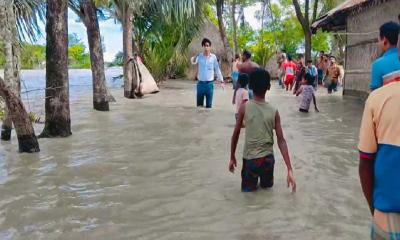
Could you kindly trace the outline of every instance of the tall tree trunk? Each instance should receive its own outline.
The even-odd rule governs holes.
[[[238,45],[237,32],[237,23],[235,14],[236,12],[236,0],[232,0],[232,19],[233,35],[234,49],[234,53],[235,55],[239,53]]]
[[[97,9],[93,1],[94,0],[80,0],[80,6],[83,18],[83,21],[87,29],[87,33],[90,52],[91,66],[92,73],[93,91],[93,106],[95,110],[104,111],[109,111],[109,99],[106,84],[104,65],[103,49],[101,43],[101,38],[99,25],[97,15]]]
[[[228,40],[226,34],[223,19],[223,12],[224,0],[216,0],[217,15],[219,28],[220,34],[223,42],[225,54],[225,60],[230,61],[232,57],[231,55],[231,51],[230,49]]]
[[[14,13],[13,8],[12,2],[6,2],[2,7],[2,26],[4,27],[3,32],[3,38],[5,54],[6,61],[4,71],[5,83],[8,88],[12,91],[19,97],[20,93],[20,82],[19,69],[20,71],[19,57],[20,53],[16,25],[16,21]],[[12,118],[11,113],[6,105],[5,110],[5,117],[2,126],[1,139],[7,141],[11,139],[12,123]]]
[[[0,37],[4,42],[5,47],[6,63],[4,75],[7,78],[5,82],[1,77],[0,80],[0,95],[4,100],[6,105],[7,119],[9,129],[5,129],[3,124],[3,130],[7,130],[9,132],[2,132],[2,137],[10,138],[12,123],[14,124],[19,144],[19,152],[39,152],[39,146],[32,124],[21,100],[19,96],[20,89],[19,74],[20,67],[19,60],[19,48],[17,38],[16,21],[11,2],[0,1],[0,24],[3,28],[0,28]]]
[[[46,98],[45,103],[45,126],[40,136],[41,137],[66,137],[72,134],[71,129],[69,98],[68,64],[68,26],[67,22],[68,18],[68,9],[67,0],[47,0],[46,23],[46,89],[45,94]]]
[[[14,93],[14,91],[7,87],[2,78],[0,78],[0,96],[4,99],[16,131],[19,145],[19,151],[31,153],[40,151],[39,144],[36,137],[33,126],[22,102],[18,95]]]
[[[305,0],[305,7],[304,16],[303,14],[298,0],[292,0],[293,4],[295,8],[296,15],[302,27],[304,33],[305,41],[305,61],[311,60],[311,44],[312,46],[311,37],[311,33],[309,15],[309,0]]]
[[[132,42],[133,32],[133,22],[132,24],[133,13],[132,9],[126,4],[125,5],[122,10],[122,14],[123,36],[123,47],[124,59],[123,57],[124,65],[123,69],[124,73],[124,96],[127,98],[136,98],[135,92],[137,88],[136,74],[134,72],[134,66],[131,60],[133,56],[133,46]]]
[[[305,39],[305,62],[309,61],[307,60],[312,60],[311,52],[312,48],[312,34],[309,28],[308,29],[304,31]]]

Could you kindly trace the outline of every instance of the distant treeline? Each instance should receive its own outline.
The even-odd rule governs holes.
[[[45,64],[46,60],[45,58],[46,52],[46,45],[34,44],[24,42],[21,45],[21,61],[22,69],[40,69],[45,68]],[[69,34],[69,45],[68,49],[69,61],[69,68],[80,69],[88,69],[91,67],[90,62],[90,56],[87,52],[84,44],[80,38],[75,34]],[[4,52],[2,44],[0,44],[0,68],[4,68],[5,60]]]

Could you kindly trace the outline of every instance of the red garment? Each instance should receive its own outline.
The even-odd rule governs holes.
[[[295,73],[297,69],[297,67],[295,63],[291,62],[287,62],[283,64],[283,68],[285,72],[286,78],[290,78],[294,77]]]

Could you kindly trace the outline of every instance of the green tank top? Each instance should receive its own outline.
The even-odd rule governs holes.
[[[253,101],[246,102],[244,121],[245,119],[245,140],[243,158],[246,159],[252,159],[264,157],[270,154],[273,154],[273,148],[274,140],[273,131],[275,127],[275,121],[276,109],[268,103],[257,103]]]

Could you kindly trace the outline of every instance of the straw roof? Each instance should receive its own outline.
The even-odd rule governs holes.
[[[361,11],[367,7],[385,2],[385,0],[347,0],[341,4],[331,10],[319,18],[312,24],[311,28],[314,33],[319,29],[326,31],[338,31],[345,30],[346,23],[346,19],[349,14],[356,11]]]

